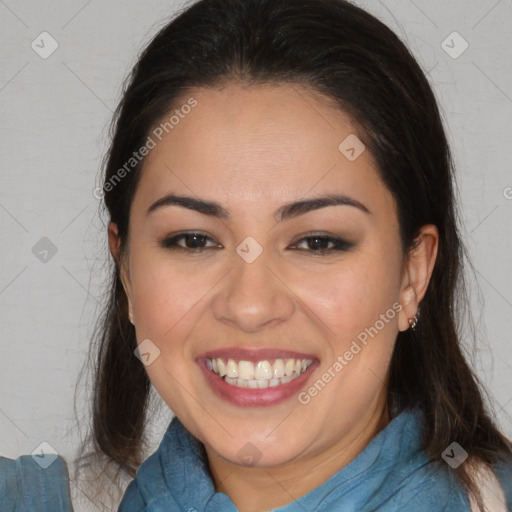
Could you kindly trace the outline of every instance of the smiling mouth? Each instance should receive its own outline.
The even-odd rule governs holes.
[[[312,363],[314,359],[302,359],[292,358],[282,359],[278,358],[271,360],[263,360],[255,362],[244,360],[237,361],[233,359],[213,358],[206,358],[206,365],[209,370],[222,379],[228,384],[237,387],[244,388],[259,389],[277,386],[288,383],[295,379],[305,372]]]

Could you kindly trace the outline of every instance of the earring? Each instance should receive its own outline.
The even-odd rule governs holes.
[[[417,324],[419,319],[419,309],[418,311],[413,317],[408,320],[411,329],[415,330]]]
[[[130,322],[133,324],[133,314],[131,308],[130,309],[128,314]]]

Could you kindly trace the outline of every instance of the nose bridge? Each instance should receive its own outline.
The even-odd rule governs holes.
[[[285,320],[290,317],[294,310],[294,300],[290,291],[276,275],[276,271],[271,268],[272,263],[268,255],[262,249],[258,250],[251,240],[246,240],[239,245],[232,258],[233,271],[229,273],[219,294],[215,297],[213,306],[215,317],[220,321],[228,322],[237,326],[244,331],[256,331],[268,324]]]

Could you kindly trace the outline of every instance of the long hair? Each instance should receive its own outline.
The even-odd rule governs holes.
[[[422,445],[431,460],[443,463],[442,452],[455,441],[469,453],[469,460],[454,470],[459,482],[482,503],[469,463],[476,461],[490,467],[504,454],[511,454],[511,443],[499,430],[483,397],[486,392],[464,357],[460,320],[469,303],[463,263],[467,256],[459,230],[454,169],[437,102],[426,77],[414,57],[392,30],[367,12],[345,0],[200,0],[182,9],[151,41],[141,54],[125,84],[124,93],[113,120],[111,145],[105,160],[103,180],[104,203],[109,219],[117,224],[122,254],[126,248],[130,208],[144,162],[138,162],[119,177],[122,169],[165,115],[179,106],[178,101],[191,87],[215,87],[234,81],[246,84],[297,84],[323,94],[361,127],[361,137],[377,162],[379,174],[396,201],[403,254],[412,248],[422,225],[433,223],[439,230],[438,254],[428,288],[420,305],[421,314],[417,329],[399,332],[390,365],[388,401],[389,411],[399,411],[406,407],[419,407],[426,417]],[[143,366],[133,354],[136,344],[135,331],[128,318],[127,299],[121,283],[119,261],[113,260],[109,300],[97,329],[92,433],[95,449],[132,476],[141,462],[150,384]]]

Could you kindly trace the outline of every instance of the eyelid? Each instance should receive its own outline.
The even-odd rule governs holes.
[[[297,244],[306,240],[314,238],[323,239],[337,244],[339,248],[324,249],[316,250],[307,250],[306,252],[316,253],[318,254],[325,253],[340,252],[347,251],[353,248],[355,244],[339,236],[330,233],[314,231],[308,233],[304,233],[298,236],[292,243],[292,247]]]
[[[292,250],[301,252],[310,253],[313,255],[321,255],[337,253],[348,251],[353,249],[355,244],[336,235],[326,232],[312,231],[298,235],[288,247]],[[211,236],[199,230],[186,231],[170,234],[161,241],[161,246],[165,249],[174,250],[192,254],[205,252],[207,250],[223,248],[222,245],[215,241]],[[323,240],[335,246],[323,249],[297,248],[298,244],[302,243],[314,238]],[[190,248],[179,244],[177,242],[192,236],[204,237],[205,244],[211,243],[216,244],[195,248]]]
[[[323,231],[314,230],[308,232],[302,233],[298,235],[293,239],[292,244],[302,240],[306,238],[316,237],[321,238],[329,238],[342,241],[346,241],[342,236],[336,235],[332,233]]]
[[[182,250],[188,252],[198,252],[205,249],[217,248],[221,248],[223,246],[217,242],[210,236],[204,232],[197,230],[191,231],[185,231],[174,233],[164,237],[160,243],[162,247],[169,249],[174,248],[172,249]],[[177,244],[178,240],[184,239],[188,236],[193,236],[198,235],[206,238],[206,243],[212,242],[216,244],[216,246],[208,246],[201,248],[196,249],[184,247]],[[172,244],[169,242],[173,242]]]

